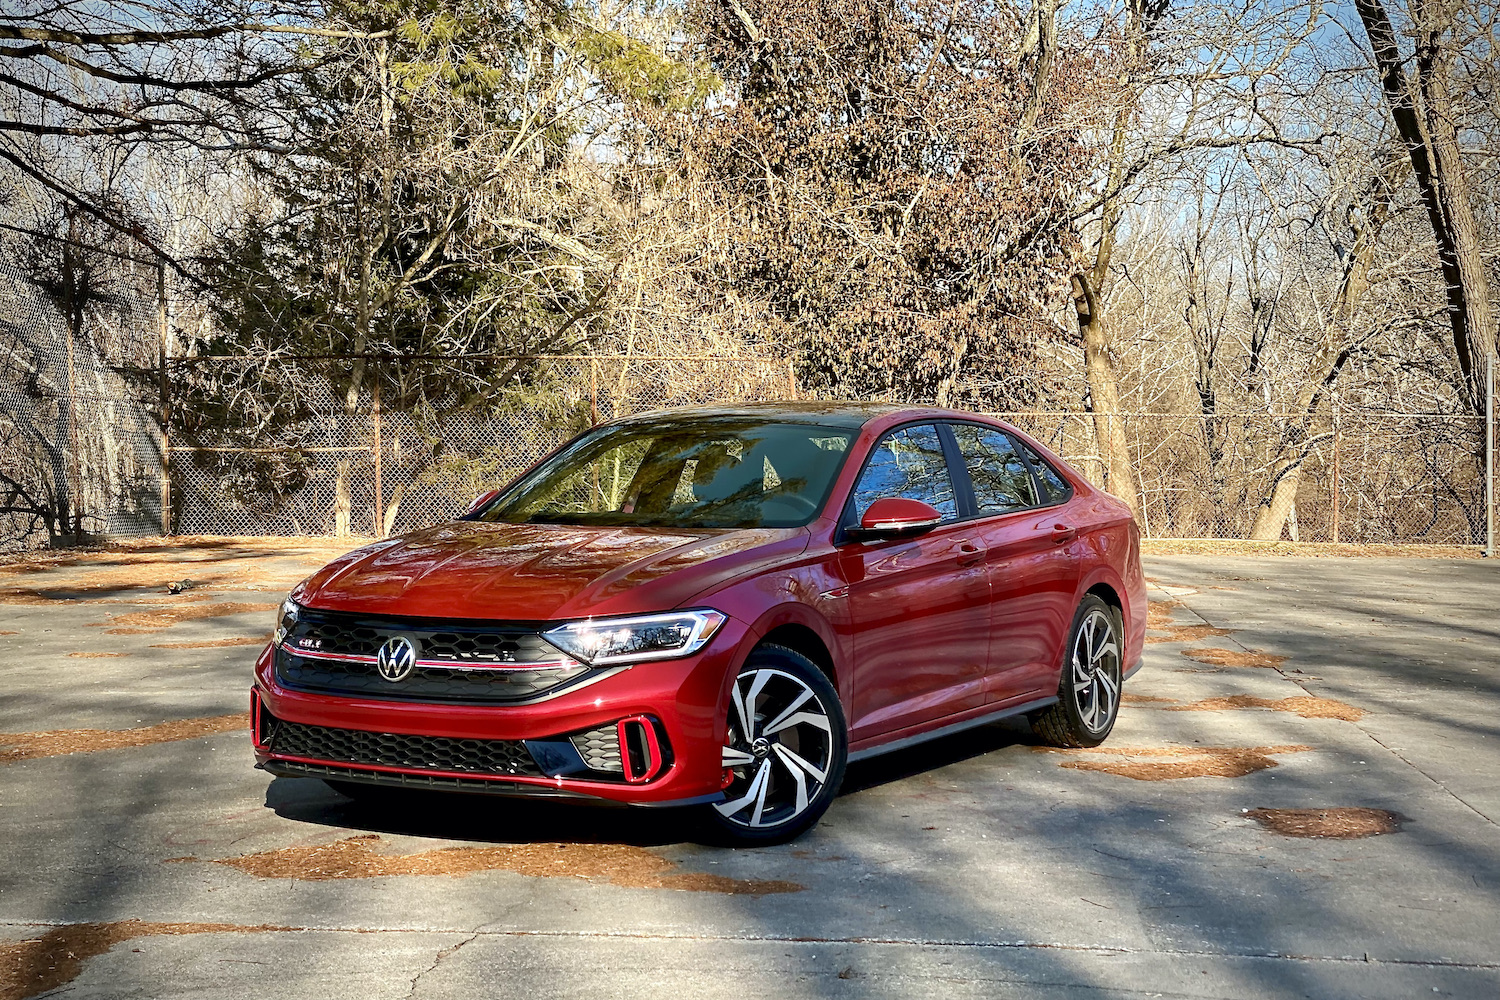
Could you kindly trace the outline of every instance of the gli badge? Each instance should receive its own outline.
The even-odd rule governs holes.
[[[398,682],[405,679],[415,667],[417,658],[417,650],[412,640],[402,636],[396,636],[386,641],[377,652],[377,669],[382,678],[390,682]]]

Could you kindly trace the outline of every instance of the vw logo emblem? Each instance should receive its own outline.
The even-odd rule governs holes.
[[[417,651],[413,641],[403,636],[396,636],[386,641],[380,648],[377,655],[377,669],[382,678],[390,682],[398,682],[406,678],[415,668],[417,657]]]

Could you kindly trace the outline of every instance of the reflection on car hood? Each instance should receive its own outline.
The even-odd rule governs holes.
[[[542,620],[671,609],[726,581],[802,551],[808,537],[802,528],[702,529],[495,524],[462,520],[376,543],[344,555],[323,568],[293,594],[310,607],[412,617],[502,620]]]

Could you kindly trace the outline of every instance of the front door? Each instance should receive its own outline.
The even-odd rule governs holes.
[[[990,600],[984,547],[972,522],[958,523],[957,499],[936,425],[920,424],[895,429],[878,442],[855,488],[846,516],[855,525],[872,502],[891,495],[927,501],[945,516],[941,524],[920,537],[846,544],[839,557],[843,578],[848,581],[855,656],[851,742],[882,735],[982,706],[985,702]]]

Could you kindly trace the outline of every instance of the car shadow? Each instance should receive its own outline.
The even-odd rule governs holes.
[[[1034,745],[1038,742],[1024,716],[983,725],[905,749],[887,753],[849,764],[839,795],[849,795],[932,771],[967,760],[1018,745]]]

